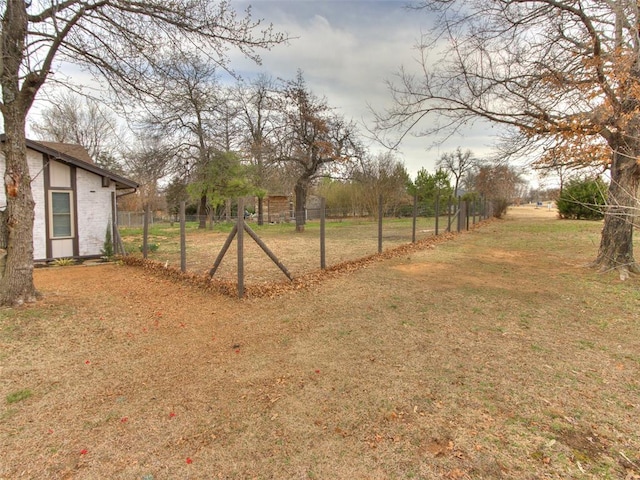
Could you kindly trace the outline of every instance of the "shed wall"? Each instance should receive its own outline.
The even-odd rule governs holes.
[[[102,187],[102,177],[93,173],[77,168],[76,173],[76,190],[77,219],[79,242],[79,256],[95,256],[100,255],[103,248],[107,228],[111,220],[111,193],[115,191],[115,183],[111,181],[109,187]],[[35,202],[35,213],[33,243],[34,250],[33,255],[35,260],[43,260],[47,258],[46,245],[46,216],[44,162],[42,153],[27,148],[27,157],[33,197]],[[4,188],[0,188],[0,209],[4,209],[6,205],[6,196]],[[0,172],[4,173],[5,168],[4,155],[0,151]]]
[[[109,187],[102,187],[102,177],[81,169],[76,169],[78,225],[79,247],[79,256],[86,256],[100,255],[104,245],[106,231],[111,221],[111,193],[115,191],[115,183],[111,181]]]
[[[45,180],[44,171],[44,161],[41,153],[28,149],[27,154],[30,175],[32,179],[31,185],[32,193],[35,203],[34,236],[33,235],[34,253],[34,259],[46,258],[46,210],[44,184]]]

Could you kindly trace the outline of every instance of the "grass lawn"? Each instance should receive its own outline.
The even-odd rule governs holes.
[[[54,267],[36,270],[36,284],[44,296],[40,302],[17,309],[0,309],[0,479],[349,479],[640,479],[640,279],[633,277],[622,284],[615,274],[598,274],[584,266],[596,256],[600,223],[556,220],[552,213],[520,207],[512,209],[505,220],[491,222],[437,245],[367,264],[272,298],[237,299],[208,293],[134,267],[119,265]],[[275,242],[297,238],[285,232]]]

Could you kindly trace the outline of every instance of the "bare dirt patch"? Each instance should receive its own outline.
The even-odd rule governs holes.
[[[432,247],[382,258],[275,297],[240,300],[199,289],[143,269],[118,264],[38,269],[35,281],[45,297],[36,305],[0,312],[0,478],[69,479],[351,478],[494,479],[637,478],[640,474],[640,432],[637,425],[640,366],[640,316],[637,278],[625,283],[580,267],[594,254],[592,239],[600,230],[597,224],[511,216]]]

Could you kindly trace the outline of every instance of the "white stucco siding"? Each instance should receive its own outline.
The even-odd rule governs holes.
[[[115,184],[110,181],[110,187],[102,187],[102,177],[78,168],[76,172],[77,218],[78,224],[79,256],[85,256],[100,255],[104,245],[106,230],[111,221],[111,193],[115,191]]]
[[[34,254],[34,259],[42,259],[46,257],[46,237],[45,214],[44,184],[43,163],[43,157],[41,153],[28,149],[27,152],[27,159],[30,177],[32,178],[31,185],[32,194],[35,202],[35,215],[33,240]],[[6,208],[6,198],[4,188],[0,186],[0,209]],[[4,154],[0,152],[0,173],[3,177],[5,170]]]
[[[27,154],[30,175],[32,179],[31,184],[32,193],[35,203],[34,236],[33,240],[34,248],[34,259],[42,259],[46,258],[46,209],[44,187],[43,157],[41,153],[28,149]]]

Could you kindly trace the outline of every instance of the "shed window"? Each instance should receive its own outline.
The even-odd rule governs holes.
[[[72,237],[72,220],[71,197],[71,192],[51,192],[52,234],[54,238]]]

